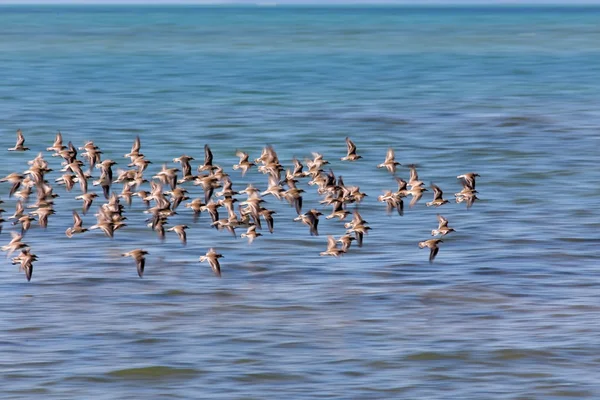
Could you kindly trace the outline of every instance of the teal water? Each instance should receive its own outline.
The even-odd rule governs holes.
[[[147,177],[183,153],[194,156],[193,168],[202,162],[204,144],[210,144],[216,160],[231,175],[236,191],[251,183],[265,190],[266,177],[253,169],[244,178],[232,168],[238,147],[256,158],[267,143],[273,145],[285,167],[319,150],[348,185],[358,185],[369,195],[358,208],[373,229],[362,246],[337,259],[319,257],[328,236],[344,233],[341,221],[321,219],[318,238],[293,220],[296,212],[285,203],[266,196],[268,207],[277,210],[274,231],[251,244],[210,228],[206,214],[194,225],[186,208],[168,222],[190,224],[187,248],[171,235],[163,244],[147,226],[139,198],[125,214],[129,223],[110,240],[95,230],[68,240],[64,233],[79,202],[61,188],[47,231],[34,226],[25,238],[39,257],[31,283],[6,259],[0,273],[0,398],[273,398],[284,392],[289,398],[554,399],[599,397],[600,289],[599,264],[600,146],[600,7],[391,8],[387,7],[0,7],[0,152],[0,175],[27,169],[27,161],[51,144],[58,129],[78,147],[90,139],[123,169],[134,137],[141,136],[143,153],[152,161]],[[450,203],[436,210],[425,207],[431,192],[403,216],[388,215],[376,196],[397,186],[391,175],[376,168],[391,145],[402,164],[418,163],[420,179],[440,185],[449,199],[461,188],[455,175],[476,170],[481,200],[467,211],[463,204]],[[439,211],[458,232],[447,236],[433,265],[416,243],[429,237]],[[133,262],[118,255],[137,246],[150,250],[144,279],[138,279]],[[213,245],[224,255],[222,280],[197,258]],[[304,179],[304,207],[330,211]],[[353,139],[364,158],[354,163],[343,163],[346,135]],[[30,153],[2,151],[13,146],[17,127],[24,131]],[[14,208],[7,184],[0,184],[6,218]],[[54,171],[47,177],[58,178],[59,160],[44,153]],[[14,227],[5,222],[0,243],[6,244]],[[92,211],[83,218],[85,227],[96,222]],[[187,186],[193,198],[202,195],[200,187]],[[399,168],[398,175],[407,180],[409,169]]]

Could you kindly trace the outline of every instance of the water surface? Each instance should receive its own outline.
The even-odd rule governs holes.
[[[194,225],[186,208],[169,221],[191,225],[185,249],[173,235],[162,244],[147,226],[139,198],[126,213],[128,225],[112,241],[95,231],[69,239],[63,234],[80,203],[62,189],[47,231],[34,227],[25,238],[39,257],[31,283],[6,259],[0,282],[0,379],[3,398],[120,398],[128,396],[159,398],[265,398],[284,393],[291,398],[540,398],[598,398],[600,283],[598,275],[599,214],[600,50],[599,8],[580,8],[238,7],[7,7],[0,7],[0,110],[0,148],[13,147],[16,128],[24,129],[30,153],[5,153],[0,160],[0,175],[27,168],[26,162],[51,144],[58,129],[78,147],[91,139],[122,168],[135,135],[142,137],[142,151],[152,162],[148,177],[185,152],[202,162],[204,144],[210,144],[217,162],[230,172],[236,191],[251,183],[266,189],[266,178],[254,169],[244,178],[232,168],[237,147],[257,158],[265,144],[273,145],[285,167],[319,150],[348,185],[358,185],[369,195],[358,208],[373,229],[364,244],[339,259],[319,257],[328,236],[344,234],[342,222],[321,220],[319,237],[311,237],[288,205],[267,197],[269,207],[276,210],[275,230],[251,244],[210,228],[206,214]],[[474,170],[482,175],[477,184],[481,199],[469,210],[455,202],[434,210],[424,206],[431,193],[403,216],[388,216],[376,196],[397,186],[391,174],[376,168],[391,145],[402,164],[417,163],[422,180],[440,185],[448,198],[460,189],[456,175]],[[447,237],[434,264],[416,244],[429,237],[440,211],[457,231]],[[150,250],[144,279],[137,278],[133,261],[119,256],[137,246]],[[197,258],[213,245],[224,255],[222,280]],[[354,139],[364,159],[343,164],[346,136]],[[303,181],[305,208],[316,207],[327,213],[315,191]],[[7,217],[15,207],[5,183],[0,186]],[[59,176],[59,159],[47,155],[53,180]],[[13,227],[5,223],[0,242],[5,244]],[[87,227],[95,222],[92,211],[83,218]],[[191,196],[201,196],[201,188],[189,185]],[[407,180],[409,169],[399,168],[398,175]]]

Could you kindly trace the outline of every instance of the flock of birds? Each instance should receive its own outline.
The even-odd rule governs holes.
[[[208,145],[204,147],[204,163],[198,166],[196,175],[192,173],[191,156],[183,155],[173,160],[180,168],[163,165],[162,169],[148,180],[143,174],[151,162],[141,152],[141,143],[139,135],[135,140],[130,152],[124,155],[130,162],[127,170],[119,170],[115,177],[111,168],[117,163],[109,159],[102,160],[102,151],[91,140],[78,149],[70,142],[64,146],[62,135],[59,131],[52,145],[45,150],[62,159],[62,175],[54,181],[70,192],[78,185],[80,194],[74,198],[82,201],[82,213],[86,214],[99,194],[88,190],[89,183],[101,187],[106,202],[98,207],[96,224],[85,228],[77,210],[72,211],[73,225],[64,232],[69,238],[98,228],[112,239],[116,231],[126,226],[122,201],[130,207],[134,196],[143,201],[148,215],[147,224],[164,241],[165,232],[175,232],[185,246],[187,239],[186,231],[190,226],[183,224],[165,227],[182,202],[190,199],[184,185],[190,184],[202,186],[204,198],[195,198],[184,205],[193,212],[193,222],[197,221],[203,211],[211,216],[211,226],[219,230],[226,230],[237,237],[236,229],[247,229],[239,236],[251,243],[261,235],[262,219],[271,234],[274,230],[274,211],[265,208],[263,196],[270,196],[289,202],[299,216],[293,219],[308,226],[310,235],[318,236],[319,217],[323,215],[316,207],[302,213],[304,190],[296,186],[300,179],[306,179],[322,198],[320,204],[334,208],[325,218],[343,220],[351,214],[353,219],[344,224],[347,233],[338,238],[328,235],[326,250],[319,255],[338,257],[348,252],[353,241],[360,247],[370,228],[356,208],[352,213],[348,210],[348,204],[359,204],[366,195],[358,186],[348,186],[330,168],[327,173],[323,168],[329,163],[320,153],[312,153],[313,158],[305,160],[305,165],[294,157],[292,168],[285,170],[272,146],[266,146],[259,157],[252,162],[247,152],[236,151],[240,160],[232,169],[241,171],[242,177],[253,167],[267,176],[267,189],[262,191],[250,184],[244,190],[234,191],[230,176],[218,165],[213,163],[213,155]],[[45,175],[53,170],[40,152],[22,173],[14,172],[0,180],[11,184],[9,196],[18,198],[14,214],[8,218],[14,226],[20,225],[20,232],[11,230],[12,240],[1,248],[9,257],[20,249],[20,254],[11,261],[25,272],[28,282],[32,276],[34,262],[39,259],[23,239],[34,220],[45,229],[50,216],[55,213],[53,205],[57,195]],[[404,211],[404,198],[411,196],[410,207],[414,206],[428,189],[419,179],[415,165],[409,165],[411,178],[407,181],[395,176],[398,165],[393,149],[389,147],[384,161],[376,168],[385,168],[394,176],[398,184],[397,191],[387,191],[377,199],[385,204],[388,214],[396,210],[400,216]],[[477,199],[475,184],[476,172],[458,175],[463,190],[455,194],[455,201],[470,208]],[[208,263],[216,276],[221,276],[220,258],[224,256],[211,247],[198,261]],[[122,254],[135,260],[139,277],[143,276],[147,251],[138,248]],[[429,261],[433,262],[439,251],[440,237],[418,242],[419,248],[430,248]],[[438,214],[438,228],[431,231],[431,235],[443,237],[454,231],[447,219]],[[362,158],[352,140],[346,138],[347,154],[340,160],[354,162]],[[437,207],[449,203],[438,186],[432,183],[433,200],[425,205]],[[28,151],[23,133],[19,128],[16,143],[9,151]],[[114,182],[123,185],[119,193],[112,190]],[[98,180],[91,177],[94,169],[100,169]],[[35,188],[36,202],[28,204]],[[245,194],[247,199],[240,201],[233,196]],[[3,223],[2,213],[6,211],[0,208],[0,231]],[[219,214],[220,207],[226,209],[226,217]],[[149,185],[149,190],[141,189]]]

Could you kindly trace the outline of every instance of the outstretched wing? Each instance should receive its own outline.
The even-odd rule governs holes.
[[[355,144],[351,141],[349,137],[346,137],[347,150],[348,154],[348,155],[355,154],[356,152],[356,148]]]
[[[431,186],[434,192],[434,200],[437,200],[442,199],[443,195],[443,193],[441,189],[436,185],[432,183]]]
[[[16,133],[17,134],[17,138],[16,147],[20,147],[24,145],[25,139],[21,130],[22,129],[18,129]]]
[[[208,145],[207,144],[204,146],[205,154],[205,160],[204,165],[212,165],[213,159],[213,155]]]
[[[73,210],[73,213],[74,227],[82,227],[82,220],[80,216],[79,215],[76,210]]]
[[[439,248],[437,246],[433,246],[430,251],[429,262],[432,263],[439,251]]]

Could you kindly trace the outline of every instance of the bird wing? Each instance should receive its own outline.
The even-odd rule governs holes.
[[[213,159],[213,155],[208,145],[207,144],[204,146],[205,154],[205,160],[204,165],[212,165]]]
[[[444,217],[438,214],[437,217],[437,219],[439,223],[438,229],[440,229],[443,227],[448,225],[448,220]]]
[[[249,161],[249,154],[242,151],[237,151],[236,154],[236,156],[240,158],[239,164],[245,163]]]
[[[354,143],[348,138],[350,137],[346,137],[347,150],[348,154],[348,155],[357,153],[356,152],[356,147]]]
[[[62,144],[63,138],[62,140],[62,135],[59,131],[56,135],[55,140],[53,144],[53,147],[57,149],[60,148],[62,148],[63,145]]]
[[[434,258],[435,258],[439,251],[439,247],[435,246],[431,248],[430,252],[429,261],[430,263],[433,262]]]
[[[211,267],[216,276],[221,277],[221,273],[220,264],[217,258],[214,258],[212,257],[208,259],[209,264]]]
[[[132,146],[131,153],[133,154],[138,153],[141,147],[141,141],[139,136],[136,136],[136,138]]]
[[[25,141],[25,139],[21,130],[19,130],[21,129],[17,130],[17,138],[16,147],[19,147],[23,145]]]
[[[396,161],[395,160],[395,153],[393,149],[393,148],[389,147],[387,151],[386,156],[384,163],[388,163]]]
[[[418,174],[416,168],[413,166],[411,166],[410,169],[410,181],[418,181]]]
[[[424,193],[420,192],[419,193],[415,195],[414,193],[412,196],[412,198],[410,203],[409,206],[412,207],[422,198],[423,194]]]
[[[398,198],[396,201],[396,207],[399,215],[402,216],[404,215],[404,203],[402,198]]]
[[[432,183],[431,186],[434,192],[434,200],[437,200],[442,199],[443,193],[441,189],[436,185]]]
[[[142,257],[138,258],[137,263],[137,268],[138,276],[141,278],[143,276],[145,265],[145,259],[142,255]]]
[[[405,190],[406,190],[407,186],[407,182],[405,181],[401,178],[396,177],[396,180],[398,184],[398,191]]]
[[[336,240],[335,240],[334,236],[330,235],[328,235],[327,242],[327,251],[337,248]]]

